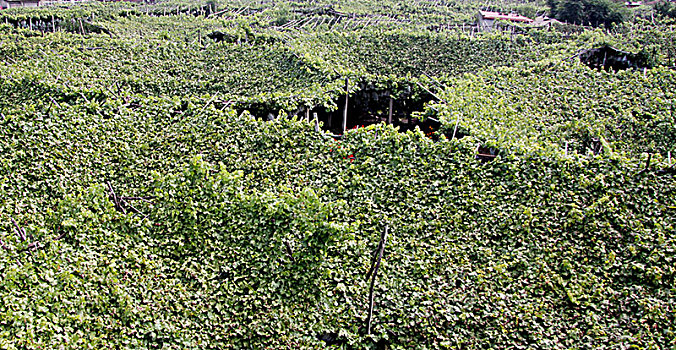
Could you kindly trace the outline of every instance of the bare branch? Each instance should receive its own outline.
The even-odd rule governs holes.
[[[369,292],[369,305],[367,321],[367,335],[370,335],[371,331],[372,318],[374,305],[374,289],[375,283],[377,276],[378,271],[382,258],[389,228],[390,227],[386,226],[382,234],[378,249],[378,256],[373,270],[373,274],[370,285]]]
[[[153,196],[135,197],[121,196],[120,199],[127,201],[139,200],[150,204],[152,204],[154,203],[149,200],[157,198]]]
[[[121,205],[120,200],[117,196],[110,182],[106,182],[107,185],[109,189],[110,195],[110,197],[114,204],[116,209],[124,214],[126,214],[126,212],[125,208]]]
[[[287,241],[282,242],[284,243],[286,250],[287,255],[288,255],[292,262],[295,262],[295,260],[293,256],[293,251],[291,246],[289,242]]]
[[[26,241],[26,237],[25,232],[18,224],[13,217],[10,217],[10,218],[14,225],[18,235],[21,240],[22,241]]]
[[[149,215],[146,215],[129,203],[123,200],[121,200],[121,204],[130,208],[130,211],[136,214],[138,214],[144,216],[144,218],[148,216]]]

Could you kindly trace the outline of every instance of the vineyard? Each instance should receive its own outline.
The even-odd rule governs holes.
[[[645,5],[631,10],[631,17],[613,27],[516,25],[481,33],[473,23],[485,3],[438,0],[327,1],[169,0],[150,4],[93,2],[0,11],[0,349],[632,349],[670,349],[676,347],[676,23]],[[501,6],[534,18],[549,13],[546,2],[504,1]],[[609,65],[608,51],[616,62],[632,60],[628,69]],[[603,51],[601,65],[590,58]]]

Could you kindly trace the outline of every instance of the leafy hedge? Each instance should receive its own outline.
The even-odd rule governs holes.
[[[290,44],[305,56],[309,56],[329,73],[337,70],[344,74],[348,73],[372,77],[403,76],[421,77],[424,72],[435,76],[444,75],[459,75],[463,73],[476,72],[493,66],[508,66],[517,62],[537,61],[566,52],[570,49],[561,38],[551,34],[552,44],[533,45],[540,40],[541,33],[537,32],[516,38],[501,34],[472,37],[460,32],[444,33],[434,33],[426,31],[396,30],[384,30],[380,28],[374,28],[344,33],[340,32],[325,32],[301,35]]]
[[[485,164],[474,158],[472,137],[434,143],[418,131],[402,134],[382,125],[350,131],[341,143],[323,138],[304,122],[286,119],[267,124],[190,101],[143,100],[135,110],[107,103],[91,114],[77,105],[57,113],[73,117],[41,116],[69,126],[34,121],[37,114],[14,115],[3,120],[3,164],[4,169],[2,217],[13,217],[29,238],[22,242],[10,220],[3,220],[0,238],[7,249],[0,249],[3,343],[6,348],[55,347],[167,347],[171,348],[324,347],[317,335],[334,333],[348,346],[365,347],[388,343],[395,348],[435,348],[535,346],[548,348],[618,346],[668,346],[674,339],[674,182],[673,174],[625,160],[600,157],[562,159],[514,154]],[[373,335],[364,336],[368,288],[364,277],[384,224],[392,229],[377,282]],[[116,208],[107,181],[118,196],[142,196],[152,203],[130,200]],[[183,107],[180,119],[172,119],[170,110]],[[39,149],[45,157],[5,158],[33,154]],[[43,148],[56,140],[63,146]],[[40,242],[37,249],[28,248],[31,242]]]
[[[324,348],[330,343],[345,348],[670,348],[676,343],[675,247],[676,189],[674,168],[663,154],[673,148],[673,72],[662,67],[643,72],[604,73],[560,61],[561,56],[612,34],[588,31],[566,38],[562,33],[539,31],[526,35],[468,38],[455,33],[370,29],[340,34],[306,33],[293,36],[263,31],[266,12],[256,8],[242,18],[198,21],[186,14],[204,10],[193,1],[174,18],[152,18],[120,4],[104,20],[114,36],[30,32],[2,24],[0,86],[0,349],[121,348],[217,349],[228,348]],[[314,129],[315,125],[288,116],[266,123],[239,109],[260,104],[290,111],[301,106],[331,108],[342,93],[343,75],[396,92],[418,82],[432,88],[444,102],[431,103],[426,115],[440,117],[443,128],[435,142],[419,130],[404,133],[382,123],[348,131],[339,141]],[[390,229],[376,283],[372,333],[366,334],[369,287],[366,277],[384,227]],[[193,29],[214,26],[237,32],[251,28],[259,40],[201,44]],[[453,8],[434,9],[422,3],[398,5],[419,16],[442,16]],[[595,137],[603,138],[608,153],[572,152]],[[654,25],[627,46],[647,38],[668,38],[670,28]],[[501,150],[488,162],[476,158],[477,144]],[[393,2],[348,4],[355,13]],[[458,119],[461,138],[448,139],[440,134],[455,128]],[[650,42],[665,49],[657,55],[663,65],[671,46]],[[485,50],[468,60],[461,53],[477,48]],[[417,76],[424,72],[444,74],[433,79]],[[180,4],[158,4],[154,13]],[[535,43],[546,44],[543,53],[528,46]],[[142,24],[137,38],[130,23]],[[306,9],[306,2],[288,5]],[[97,4],[88,15],[99,15]]]
[[[521,152],[532,152],[538,150],[554,150],[563,154],[568,147],[568,153],[592,153],[592,140],[603,141],[606,153],[618,152],[637,157],[644,153],[658,153],[664,161],[669,152],[676,152],[676,121],[673,109],[676,72],[664,68],[652,69],[645,72],[629,71],[613,73],[595,71],[579,64],[569,64],[554,67],[547,65],[532,65],[528,68],[511,68],[487,70],[480,74],[448,81],[445,90],[439,94],[442,102],[430,104],[426,113],[442,119],[444,133],[451,134],[455,131],[460,135],[470,134],[491,146],[508,150],[517,149]]]

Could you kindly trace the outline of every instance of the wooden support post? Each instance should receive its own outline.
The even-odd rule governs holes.
[[[668,155],[668,166],[671,166],[671,153],[669,150]]]
[[[306,119],[308,123],[311,121],[310,116],[310,110],[308,107],[306,110]]]
[[[29,17],[29,28],[30,30],[34,29],[32,27],[32,19],[33,18]]]
[[[452,138],[456,138],[456,136],[459,124],[460,115],[458,112],[456,119],[456,121]]]
[[[314,112],[313,115],[315,127],[315,131],[318,132],[320,132],[320,128],[318,118],[318,116],[316,112]]]
[[[79,19],[80,29],[80,34],[83,35],[84,35],[84,30],[83,26],[82,19]]]
[[[344,134],[346,130],[346,125],[348,109],[349,91],[349,79],[345,77],[345,102],[343,114],[342,129],[342,133]]]
[[[55,27],[55,20],[53,15],[51,16],[52,32],[56,32]]]
[[[371,281],[369,291],[369,304],[367,322],[367,335],[371,335],[371,329],[373,312],[374,304],[374,288],[377,275],[381,261],[383,256],[384,248],[386,241],[389,227],[385,225],[385,228],[382,234],[377,251],[377,256],[371,269],[367,275],[367,280],[370,275]]]
[[[394,101],[392,97],[390,95],[389,104],[389,108],[387,124],[392,124],[393,110],[393,101]]]

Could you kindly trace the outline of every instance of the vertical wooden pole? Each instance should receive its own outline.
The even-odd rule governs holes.
[[[375,283],[383,255],[384,249],[386,242],[389,227],[385,226],[378,248],[378,254],[373,266],[373,270],[369,291],[369,304],[367,320],[367,335],[371,334],[373,310],[374,306],[374,298],[375,296],[374,291]]]
[[[453,139],[457,137],[456,136],[459,124],[460,115],[458,112],[456,119],[456,121],[452,137]]]
[[[315,127],[315,131],[318,132],[320,131],[320,129],[319,125],[317,112],[314,112],[313,115]]]
[[[342,129],[342,133],[344,134],[346,129],[346,125],[348,109],[349,91],[349,79],[345,77],[345,102],[343,114]]]
[[[392,124],[393,110],[393,101],[394,101],[392,97],[390,95],[389,104],[389,108],[387,124]]]
[[[309,123],[311,121],[310,116],[310,110],[308,107],[306,110],[306,119]]]
[[[79,20],[80,28],[81,35],[84,35],[84,31],[83,26],[82,19]]]
[[[671,166],[671,153],[669,150],[668,155],[668,165]]]
[[[52,31],[52,32],[56,32],[55,27],[55,22],[53,14],[51,17]]]

